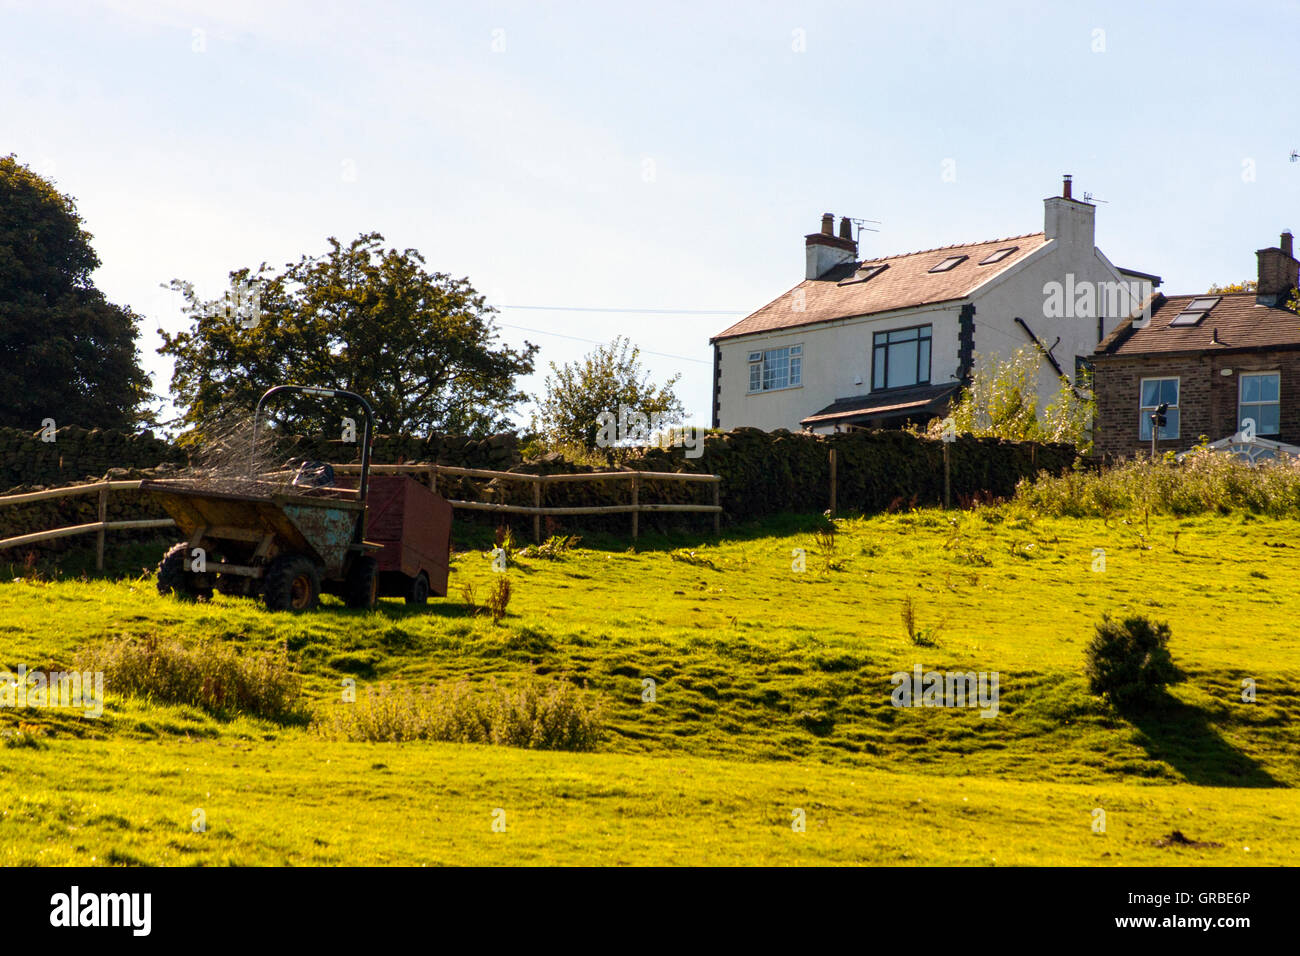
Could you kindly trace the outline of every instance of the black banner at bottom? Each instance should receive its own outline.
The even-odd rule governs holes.
[[[1061,939],[1185,939],[1192,934],[1230,945],[1260,930],[1282,931],[1294,881],[1291,871],[1214,868],[1160,869],[632,869],[9,869],[0,871],[7,926],[25,938],[45,935],[172,943],[199,940],[206,944],[287,938],[298,944],[368,942],[383,934],[454,928],[496,943],[515,936],[540,945],[547,936],[622,928],[649,946],[689,924],[692,941],[715,934],[733,943],[750,935],[771,943],[788,932],[805,944],[826,935],[904,932],[900,939],[954,941],[969,931],[1044,930]]]

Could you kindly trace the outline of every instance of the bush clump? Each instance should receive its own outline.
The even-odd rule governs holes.
[[[1085,670],[1092,693],[1104,696],[1116,706],[1122,708],[1151,702],[1158,698],[1167,684],[1177,681],[1180,676],[1168,649],[1170,630],[1166,623],[1157,623],[1136,614],[1118,621],[1104,614],[1085,652],[1086,665]]]
[[[327,739],[376,742],[396,742],[420,740],[493,744],[534,749],[580,751],[593,750],[604,735],[605,709],[603,701],[563,679],[550,681],[533,678],[516,687],[505,687],[493,680],[483,689],[475,689],[467,681],[417,688],[386,685],[368,689],[363,700],[330,705],[317,711],[312,729]]]
[[[1293,516],[1300,512],[1300,458],[1287,457],[1251,463],[1201,444],[1192,449],[1181,461],[1135,459],[1098,472],[1068,471],[1055,477],[1041,472],[1034,480],[1022,479],[1017,486],[1015,500],[1041,513],[1061,517],[1107,516],[1116,512],[1148,511],[1154,514],[1187,515],[1244,511],[1276,517]]]
[[[218,714],[235,712],[282,721],[298,716],[302,687],[301,676],[291,667],[284,648],[277,653],[237,654],[232,647],[213,641],[203,641],[191,647],[176,640],[165,640],[152,636],[140,640],[126,639],[103,643],[84,650],[78,656],[78,668],[105,673],[105,687],[112,692],[142,697],[163,702],[193,705]]]

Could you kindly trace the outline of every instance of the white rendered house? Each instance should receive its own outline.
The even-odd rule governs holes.
[[[860,261],[848,218],[842,220],[836,236],[832,214],[823,215],[821,231],[805,237],[806,265],[804,281],[714,338],[714,427],[831,431],[854,427],[888,427],[939,416],[976,365],[1028,345],[1040,354],[1039,396],[1044,405],[1057,392],[1063,375],[1073,383],[1100,341],[1160,284],[1159,277],[1115,267],[1095,246],[1095,205],[1072,198],[1068,175],[1061,196],[1044,199],[1044,229],[1040,232]]]

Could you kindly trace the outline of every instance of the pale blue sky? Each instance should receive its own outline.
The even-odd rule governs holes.
[[[695,421],[709,421],[710,337],[733,321],[727,316],[520,310],[506,305],[750,312],[803,278],[803,238],[827,211],[883,221],[862,249],[868,257],[1041,230],[1043,197],[1057,192],[1063,171],[1098,198],[1098,245],[1117,264],[1163,275],[1169,292],[1254,276],[1256,248],[1274,244],[1283,227],[1300,228],[1300,164],[1287,161],[1299,144],[1300,3],[1268,1],[1237,9],[1201,3],[602,3],[0,2],[0,154],[12,151],[76,198],[104,263],[95,280],[109,297],[148,316],[142,352],[160,391],[169,381],[152,329],[181,327],[178,297],[157,287],[174,276],[194,280],[200,295],[216,296],[229,269],[324,251],[326,237],[380,230],[391,245],[418,247],[433,269],[467,277],[503,310],[499,322],[556,334],[503,329],[503,339],[541,344],[537,391],[549,361],[563,362],[622,332],[648,352],[647,365],[659,377],[682,371],[681,393]],[[955,161],[955,182],[941,177],[947,159]]]

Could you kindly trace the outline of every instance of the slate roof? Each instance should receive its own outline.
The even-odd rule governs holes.
[[[1196,352],[1219,350],[1300,347],[1300,316],[1284,308],[1257,304],[1255,292],[1224,294],[1197,325],[1174,326],[1170,324],[1194,298],[1208,298],[1210,294],[1166,296],[1157,292],[1151,299],[1151,322],[1141,329],[1134,325],[1141,315],[1136,313],[1123,321],[1097,347],[1095,357]]]
[[[750,334],[798,327],[834,320],[966,298],[984,283],[1015,265],[1048,242],[1044,233],[1040,232],[987,241],[949,246],[841,265],[820,279],[804,281],[714,337],[713,341]],[[968,257],[946,272],[930,273],[929,269],[951,256]],[[979,262],[998,250],[1015,246],[1015,251],[996,263],[979,266]],[[888,267],[865,281],[853,281],[880,264]],[[802,309],[798,308],[802,292]]]

